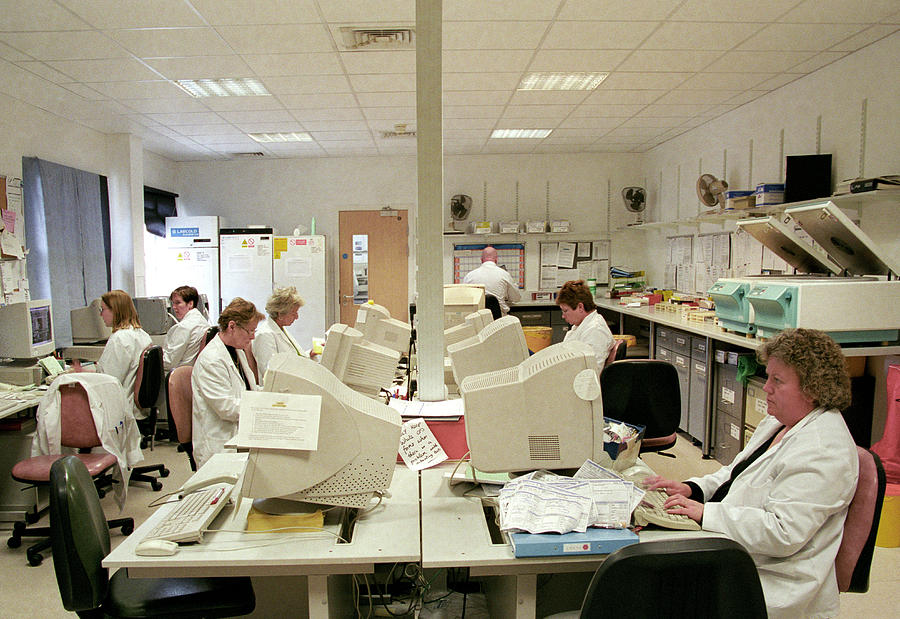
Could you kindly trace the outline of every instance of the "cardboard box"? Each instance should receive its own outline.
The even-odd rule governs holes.
[[[476,234],[488,234],[492,232],[492,222],[487,221],[483,222],[475,222],[473,225],[473,232]]]
[[[637,434],[625,441],[619,442],[604,441],[604,461],[597,464],[616,471],[622,471],[634,465],[639,455],[641,443],[645,431],[645,427],[626,423],[625,425],[637,430]],[[604,423],[623,423],[613,419],[606,418]]]
[[[725,210],[740,210],[753,208],[755,205],[755,191],[725,191]]]
[[[520,229],[520,222],[516,221],[512,221],[508,222],[500,222],[499,228],[500,233],[518,233]]]
[[[526,225],[526,233],[542,233],[546,232],[547,226],[547,221],[528,221]]]
[[[569,232],[569,220],[552,220],[551,223],[551,232],[565,233]]]
[[[766,393],[763,389],[764,379],[757,377],[751,377],[747,383],[745,395],[745,404],[744,417],[746,426],[757,427],[767,413]]]
[[[756,190],[756,206],[776,205],[784,203],[784,198],[785,186],[783,183],[779,184],[774,184],[762,183],[757,185]]]

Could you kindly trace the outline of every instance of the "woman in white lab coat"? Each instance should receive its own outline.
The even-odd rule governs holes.
[[[671,513],[685,514],[702,525],[702,529],[723,533],[746,547],[757,565],[770,619],[802,617],[837,617],[839,606],[834,561],[841,542],[845,517],[856,488],[858,469],[857,449],[839,411],[850,403],[850,383],[840,347],[824,333],[815,330],[789,329],[759,348],[758,357],[768,366],[766,388],[768,412],[748,443],[731,464],[709,475],[682,483],[651,476],[645,482],[650,489],[663,488],[670,495],[665,504]]]
[[[561,309],[564,320],[571,326],[564,337],[564,341],[579,341],[589,344],[594,351],[596,359],[598,372],[602,370],[610,351],[614,345],[614,339],[605,319],[597,310],[591,292],[583,280],[565,282],[557,296],[557,303]]]
[[[192,437],[194,458],[199,468],[214,454],[224,451],[225,443],[236,434],[241,398],[244,392],[258,389],[251,346],[258,323],[264,316],[257,311],[254,304],[237,296],[223,311],[218,318],[219,333],[206,345],[198,356],[191,375],[193,409],[192,414]]]
[[[106,326],[112,328],[112,332],[99,359],[94,366],[94,371],[114,376],[122,385],[129,400],[133,402],[134,388],[141,355],[144,349],[152,344],[151,338],[141,327],[137,312],[130,296],[122,290],[111,290],[101,296],[101,316]],[[147,416],[147,412],[133,404],[134,417],[141,420]],[[83,371],[79,360],[73,360],[73,367],[76,372]]]
[[[288,332],[285,327],[290,326],[298,319],[299,308],[305,304],[294,286],[275,288],[266,305],[266,312],[269,316],[259,325],[253,344],[253,352],[258,365],[260,380],[264,377],[270,358],[277,353],[291,353],[303,356],[309,356]]]
[[[168,330],[163,351],[164,370],[167,372],[176,367],[193,364],[199,352],[210,324],[197,307],[199,303],[199,294],[195,287],[185,285],[177,288],[170,294],[173,315],[179,321]]]

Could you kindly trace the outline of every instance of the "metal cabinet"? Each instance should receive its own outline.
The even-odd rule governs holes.
[[[655,358],[667,361],[674,365],[678,373],[681,396],[681,411],[679,427],[681,430],[688,431],[688,417],[690,390],[690,362],[691,336],[684,332],[656,325]]]
[[[690,389],[688,407],[688,420],[687,431],[690,436],[701,443],[703,453],[708,454],[707,410],[708,392],[708,368],[707,354],[708,342],[705,337],[692,336],[691,340],[690,375]]]

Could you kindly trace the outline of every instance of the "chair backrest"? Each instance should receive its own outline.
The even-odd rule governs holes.
[[[853,592],[866,593],[869,585],[869,576],[886,484],[885,474],[879,458],[875,453],[857,445],[859,460],[859,473],[857,487],[846,517],[841,544],[835,562],[839,591],[844,592]]]
[[[213,325],[208,328],[201,344],[200,351],[217,335],[219,331],[219,327],[217,325]]]
[[[494,295],[486,294],[485,297],[485,307],[491,311],[493,319],[496,320],[502,317],[502,310],[498,299]]]
[[[611,364],[603,369],[600,376],[601,392],[605,417],[633,424],[645,426],[645,439],[669,436],[676,432],[680,421],[681,406],[680,387],[677,370],[673,364],[660,360],[636,359],[626,359]]]
[[[580,617],[595,619],[609,618],[628,619],[654,617],[717,618],[766,618],[767,612],[757,569],[748,553],[740,544],[725,538],[704,538],[639,543],[627,546],[610,554],[597,570],[590,584],[581,609]],[[611,600],[611,592],[618,592]],[[616,599],[622,594],[627,599]]]
[[[604,364],[605,367],[616,361],[624,359],[627,346],[626,341],[616,339],[614,342],[613,347],[609,352]]]
[[[163,370],[163,358],[161,346],[156,345],[149,345],[141,353],[135,382],[133,398],[136,405],[140,408],[150,408],[156,405],[162,384]]]
[[[170,421],[175,425],[177,439],[180,444],[190,443],[192,439],[192,388],[191,384],[192,366],[181,366],[172,370],[168,376],[168,407]]]
[[[60,404],[60,443],[64,446],[81,449],[86,449],[101,445],[101,441],[98,435],[91,410],[88,395],[83,385],[79,383],[70,383],[59,386]]]
[[[99,608],[106,596],[108,585],[108,571],[102,567],[102,559],[110,552],[110,540],[108,527],[95,486],[84,464],[76,456],[65,456],[52,464],[50,474],[50,493],[49,500],[51,539],[54,568],[64,608],[69,611],[84,611]]]

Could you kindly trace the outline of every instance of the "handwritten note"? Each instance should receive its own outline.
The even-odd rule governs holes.
[[[408,467],[414,470],[420,470],[434,466],[446,460],[447,456],[423,418],[415,418],[403,423],[400,439],[399,454]]]

